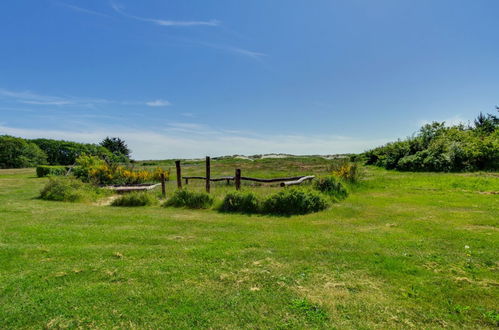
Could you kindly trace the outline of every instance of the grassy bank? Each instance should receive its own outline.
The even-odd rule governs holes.
[[[305,216],[280,217],[229,215],[210,210],[189,210],[159,207],[124,208],[85,203],[67,203],[43,201],[36,198],[46,179],[35,177],[34,170],[0,170],[0,328],[81,327],[111,328],[206,327],[218,328],[393,327],[497,327],[499,284],[497,251],[499,247],[499,196],[491,193],[499,191],[498,173],[448,174],[400,173],[367,167],[363,184],[351,188],[350,197],[326,211]],[[243,169],[243,175],[264,177],[326,173],[327,163],[319,159],[301,160],[265,160],[257,161],[213,161],[212,175],[232,175],[236,166]],[[203,164],[194,162],[184,167],[185,175],[203,174]],[[218,182],[212,189],[216,199],[234,188]],[[265,192],[280,189],[276,187],[245,187]],[[203,182],[193,183],[190,189],[202,189]],[[174,188],[172,180],[166,189],[170,194]]]

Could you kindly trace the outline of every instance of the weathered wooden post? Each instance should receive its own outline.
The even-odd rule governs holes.
[[[235,172],[235,184],[236,190],[240,190],[241,182],[241,169],[236,169]]]
[[[209,193],[210,193],[210,176],[211,172],[210,163],[210,158],[208,155],[206,158],[206,192]]]
[[[182,180],[181,173],[181,169],[180,160],[176,160],[178,161],[175,161],[176,168],[177,182],[178,189],[182,189],[182,183],[181,178]]]
[[[163,198],[166,198],[166,191],[165,178],[165,174],[163,173],[161,173],[161,182],[162,194]]]

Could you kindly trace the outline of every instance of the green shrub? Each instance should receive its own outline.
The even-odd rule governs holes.
[[[164,204],[165,206],[180,207],[184,207],[194,209],[203,209],[210,208],[213,203],[213,199],[208,193],[193,192],[186,190],[177,190],[171,198]]]
[[[260,201],[256,195],[252,192],[237,192],[231,192],[226,195],[219,210],[223,212],[228,212],[251,213],[258,213],[260,210]]]
[[[280,215],[306,214],[308,213],[317,212],[326,209],[329,205],[329,201],[317,192],[296,188],[289,188],[268,196],[263,203],[262,208],[262,213]]]
[[[320,178],[314,181],[314,188],[319,191],[332,197],[335,199],[340,200],[346,198],[348,195],[348,191],[340,181],[336,177],[330,176]]]
[[[41,165],[36,167],[36,173],[38,177],[53,176],[61,176],[66,175],[67,171],[68,172],[69,168],[65,166],[55,166]]]
[[[89,184],[86,184],[79,180],[73,177],[50,177],[48,182],[40,192],[40,197],[45,200],[74,202],[87,201],[93,201],[107,194],[105,191]]]
[[[152,194],[145,192],[132,192],[123,195],[114,200],[111,205],[114,206],[124,206],[128,207],[153,205],[158,201]]]
[[[445,172],[491,170],[496,172],[499,168],[499,117],[490,114],[484,115],[480,114],[472,125],[465,126],[461,124],[448,127],[443,123],[434,122],[423,126],[416,135],[403,141],[393,142],[366,152],[363,157],[368,165],[374,165],[392,169],[411,171],[424,171]]]

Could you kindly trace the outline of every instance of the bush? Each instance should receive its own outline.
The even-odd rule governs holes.
[[[78,157],[74,169],[75,176],[86,182],[102,185],[105,184],[116,184],[120,185],[137,184],[148,182],[159,182],[162,173],[165,175],[165,179],[169,180],[169,171],[158,167],[154,171],[142,170],[135,170],[116,164],[109,164],[102,160],[94,156],[83,155]]]
[[[480,114],[472,125],[466,126],[461,124],[448,127],[443,123],[434,122],[423,126],[415,136],[402,141],[393,142],[366,152],[363,157],[368,165],[374,165],[392,169],[411,171],[427,171],[444,172],[490,170],[495,171],[499,169],[499,118],[490,114],[484,115]]]
[[[0,136],[0,168],[21,168],[32,167],[41,164],[46,164],[47,156],[37,145],[24,139],[5,135]]]
[[[40,197],[45,200],[74,202],[85,201],[93,201],[102,196],[106,195],[105,191],[91,185],[83,183],[83,182],[73,177],[50,177],[48,182],[40,192]]]
[[[153,205],[158,201],[153,195],[146,192],[132,192],[123,195],[114,200],[111,205],[114,206],[124,206],[128,207],[143,206]]]
[[[180,207],[184,207],[194,209],[205,209],[210,207],[213,203],[213,198],[209,194],[205,193],[192,192],[187,190],[177,190],[174,194],[164,205],[165,206]]]
[[[357,164],[353,163],[346,163],[340,167],[332,172],[333,175],[338,177],[348,182],[353,183],[358,182],[360,177],[360,173]]]
[[[314,182],[314,188],[319,191],[339,200],[346,198],[348,196],[348,192],[342,183],[336,178],[331,176],[320,178]]]
[[[295,188],[290,188],[271,195],[263,202],[262,209],[262,213],[280,215],[306,214],[308,213],[317,212],[326,209],[329,205],[328,201],[320,194],[316,192]]]
[[[249,192],[238,192],[234,192],[228,193],[225,197],[219,210],[223,212],[228,212],[251,213],[258,213],[260,210],[260,202],[258,198],[255,193]]]
[[[69,168],[65,166],[55,166],[41,165],[36,167],[36,173],[38,177],[53,176],[61,176],[66,175],[67,171],[68,172]]]

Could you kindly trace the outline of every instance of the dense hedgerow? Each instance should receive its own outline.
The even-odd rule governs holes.
[[[127,207],[144,206],[152,205],[156,204],[158,200],[152,194],[145,192],[132,192],[123,195],[114,200],[111,205],[114,206],[123,206]]]
[[[330,176],[326,176],[328,177],[318,178],[314,183],[314,188],[319,191],[323,193],[328,195],[336,200],[342,200],[348,196],[348,191],[340,181],[336,177]]]
[[[261,207],[261,203],[259,199],[255,193],[251,192],[231,192],[226,195],[219,209],[222,212],[252,213],[256,213],[260,212]]]
[[[329,201],[324,196],[317,192],[298,188],[291,188],[289,189],[285,189],[277,193],[268,196],[263,203],[262,208],[262,213],[267,214],[283,215],[304,214],[316,212],[326,209],[329,205]]]
[[[211,207],[214,201],[212,196],[206,193],[197,192],[193,192],[188,190],[177,190],[174,194],[163,206],[182,207],[194,209],[206,209]]]
[[[84,154],[91,155],[101,158],[114,159],[114,155],[109,150],[102,146],[91,144],[80,143],[68,141],[48,139],[41,139],[28,140],[37,145],[47,156],[48,165],[73,165],[78,157]]]
[[[35,144],[24,139],[5,135],[1,135],[0,138],[0,168],[20,168],[33,167],[38,165],[47,163],[47,155]]]
[[[93,201],[108,194],[108,192],[91,185],[83,182],[73,177],[50,177],[48,182],[40,192],[40,198],[45,200],[73,202],[88,201]]]
[[[447,127],[442,123],[435,122],[423,126],[416,136],[403,140],[389,143],[384,146],[373,149],[363,154],[367,164],[379,166],[388,169],[394,169],[406,171],[432,171],[439,172],[462,171],[493,170],[499,170],[499,118],[491,114],[485,115],[480,114],[472,125],[466,126],[462,124],[454,126]]]
[[[36,173],[38,177],[53,176],[61,176],[66,175],[67,171],[68,172],[69,168],[65,166],[55,166],[41,165],[36,167]]]

